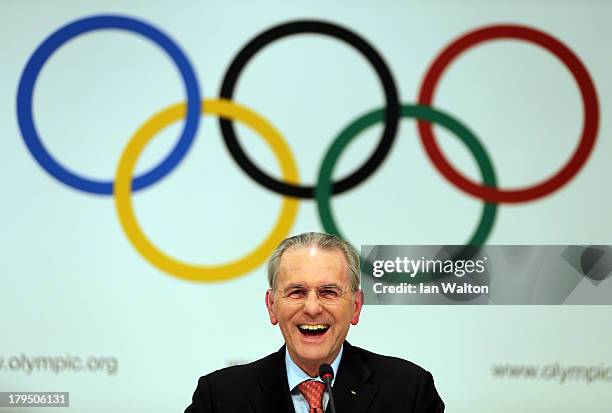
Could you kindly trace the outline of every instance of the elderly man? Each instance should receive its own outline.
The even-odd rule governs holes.
[[[201,378],[186,413],[218,412],[223,413],[270,412],[321,413],[325,410],[329,411],[330,396],[318,375],[321,364],[328,363],[335,374],[332,383],[335,405],[337,413],[385,413],[400,412],[431,413],[444,412],[444,405],[435,388],[431,374],[414,364],[404,360],[380,355],[352,346],[345,340],[350,326],[358,323],[364,297],[359,288],[359,261],[357,252],[346,242],[332,235],[317,233],[305,233],[284,240],[276,249],[268,264],[269,289],[266,293],[266,304],[271,323],[280,327],[285,343],[279,351],[253,363],[222,369]]]

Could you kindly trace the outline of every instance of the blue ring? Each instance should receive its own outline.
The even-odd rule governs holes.
[[[112,195],[114,181],[98,181],[80,176],[70,171],[57,162],[45,148],[36,130],[32,112],[32,97],[35,83],[42,67],[50,56],[65,43],[83,33],[101,29],[120,29],[140,34],[160,46],[171,58],[178,67],[186,88],[187,100],[187,112],[185,124],[180,138],[171,152],[159,165],[140,176],[134,178],[132,182],[133,192],[145,188],[167,175],[183,158],[192,144],[199,125],[201,100],[198,82],[193,69],[186,56],[169,37],[149,24],[132,18],[108,15],[100,15],[77,20],[61,28],[49,36],[35,51],[30,58],[23,72],[19,83],[17,95],[17,113],[19,126],[25,142],[30,152],[41,166],[54,177],[63,183],[78,190],[101,195]]]

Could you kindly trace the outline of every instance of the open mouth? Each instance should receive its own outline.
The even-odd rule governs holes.
[[[329,329],[329,325],[325,324],[302,324],[297,326],[301,333],[306,336],[318,336],[322,335]]]

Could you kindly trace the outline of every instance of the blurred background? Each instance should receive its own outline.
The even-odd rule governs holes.
[[[126,147],[146,121],[164,109],[187,100],[186,75],[192,98],[219,99],[224,78],[238,52],[261,33],[276,26],[300,20],[324,21],[356,34],[374,49],[390,72],[402,105],[416,104],[424,80],[435,58],[449,45],[466,34],[490,26],[513,25],[542,32],[572,52],[594,87],[600,107],[586,107],[574,73],[545,46],[514,38],[479,41],[452,60],[436,84],[432,107],[453,117],[472,132],[489,156],[499,188],[514,190],[538,185],[563,168],[578,148],[586,117],[595,142],[590,155],[569,181],[543,196],[521,202],[499,204],[486,244],[612,245],[610,135],[608,97],[612,95],[610,47],[612,4],[606,1],[340,1],[336,2],[140,1],[1,1],[0,21],[2,60],[0,67],[0,184],[6,191],[0,204],[0,297],[0,391],[69,391],[71,410],[82,412],[182,411],[189,403],[199,376],[228,365],[255,360],[277,350],[283,342],[279,329],[270,325],[264,305],[265,263],[275,239],[305,231],[325,231],[315,200],[285,197],[250,178],[227,150],[216,114],[202,116],[185,156],[172,158],[173,164],[130,196],[137,224],[157,250],[139,250],[132,238],[137,230],[122,225],[111,190],[95,192],[93,183],[80,188],[73,182],[106,182],[110,190]],[[608,412],[612,403],[611,310],[610,306],[446,306],[368,306],[348,337],[353,345],[411,360],[431,371],[449,412],[575,412]],[[236,82],[232,101],[254,111],[277,129],[290,152],[303,185],[316,185],[323,159],[341,131],[369,111],[386,108],[382,81],[369,61],[354,47],[329,35],[303,33],[272,40],[247,61]],[[401,118],[390,152],[365,180],[329,199],[337,227],[352,244],[461,244],[469,241],[479,226],[484,202],[451,182],[433,165],[423,146],[414,119]],[[360,168],[378,147],[385,126],[379,122],[358,135],[342,153],[332,173],[336,181]],[[246,156],[264,173],[282,180],[281,160],[261,136],[242,122],[235,122],[235,131]],[[156,168],[174,149],[186,123],[182,117],[158,132],[137,157],[136,176]],[[436,142],[455,169],[478,184],[483,180],[474,154],[453,132],[435,125]],[[125,24],[124,29],[87,27],[87,21]],[[175,263],[168,268],[154,259],[161,251]],[[236,260],[244,262],[241,271],[221,266]],[[295,217],[280,208],[297,206]],[[197,275],[197,266],[208,266],[206,275]],[[49,173],[51,163],[64,172]]]

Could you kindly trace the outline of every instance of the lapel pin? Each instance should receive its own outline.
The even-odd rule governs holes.
[[[350,393],[354,395],[358,394],[355,392],[357,391],[352,390],[350,390]]]

